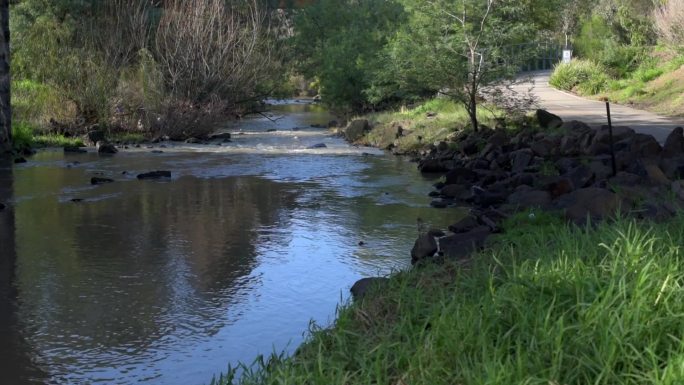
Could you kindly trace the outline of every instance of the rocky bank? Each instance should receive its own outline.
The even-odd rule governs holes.
[[[578,121],[563,122],[561,118],[542,109],[535,113],[540,127],[514,130],[481,128],[478,132],[469,131],[450,135],[449,140],[426,145],[415,160],[421,172],[442,175],[441,181],[435,184],[430,204],[435,208],[468,207],[471,214],[445,229],[433,229],[420,234],[411,251],[412,264],[451,258],[467,261],[475,251],[482,249],[491,235],[500,232],[502,221],[510,215],[522,211],[533,217],[539,210],[555,211],[577,225],[586,225],[618,215],[646,220],[661,221],[676,215],[684,206],[684,129],[679,127],[672,131],[662,146],[653,136],[635,132],[631,127],[612,127],[612,138],[608,126],[592,127]],[[347,140],[355,141],[370,128],[367,121],[352,121],[347,128]],[[361,291],[356,284],[352,293],[359,299],[371,285],[365,280]]]

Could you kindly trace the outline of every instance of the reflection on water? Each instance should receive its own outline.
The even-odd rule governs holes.
[[[236,361],[250,361],[258,354],[284,350],[291,352],[301,340],[311,318],[324,325],[330,320],[339,301],[346,300],[348,287],[360,277],[391,272],[408,264],[408,251],[416,235],[417,216],[442,227],[456,219],[457,213],[426,208],[429,184],[419,179],[414,166],[396,157],[370,156],[309,125],[329,118],[322,112],[284,106],[275,126],[282,130],[303,126],[307,136],[346,151],[301,153],[284,150],[300,145],[292,135],[256,135],[275,124],[267,119],[248,120],[230,130],[248,132],[225,146],[243,146],[254,151],[197,152],[197,147],[168,147],[162,155],[130,150],[109,158],[90,154],[39,153],[28,165],[0,168],[0,201],[10,201],[11,210],[0,211],[0,295],[1,363],[16,370],[2,372],[8,383],[98,383],[201,384]],[[136,181],[135,173],[159,169],[173,170],[171,181]],[[91,176],[102,175],[116,179],[115,184],[89,186]],[[265,143],[273,150],[261,151]]]

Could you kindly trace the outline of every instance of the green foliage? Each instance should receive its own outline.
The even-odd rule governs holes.
[[[404,19],[403,9],[395,1],[377,0],[362,1],[348,0],[321,0],[301,10],[295,17],[295,32],[294,47],[299,69],[306,77],[318,79],[322,97],[328,104],[355,109],[362,109],[368,104],[363,92],[369,86],[373,71],[384,64],[378,60],[377,54],[397,27]]]
[[[639,224],[626,220],[585,228],[570,227],[555,215],[532,212],[512,217],[505,226],[506,231],[492,247],[476,257],[472,267],[464,268],[455,263],[428,266],[393,275],[387,287],[373,292],[361,303],[350,304],[340,309],[337,320],[331,329],[314,328],[308,341],[292,359],[276,356],[258,362],[236,383],[245,384],[580,384],[668,385],[680,383],[684,377],[683,312],[682,288],[684,281],[681,247],[684,225],[681,217],[660,225]]]
[[[575,59],[568,63],[561,63],[556,66],[549,80],[550,85],[562,90],[572,91],[577,88],[581,93],[591,95],[597,94],[607,87],[609,79],[606,74],[604,67],[590,60]]]
[[[34,130],[29,123],[19,121],[15,121],[12,126],[12,137],[13,147],[15,151],[22,152],[20,151],[31,149],[34,145],[33,134]]]

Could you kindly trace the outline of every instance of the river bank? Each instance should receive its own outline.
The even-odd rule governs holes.
[[[623,127],[615,128],[616,176],[612,173],[608,129],[587,127],[580,122],[565,122],[541,110],[537,115],[540,128],[455,133],[450,140],[427,144],[418,153],[420,171],[444,175],[433,194],[432,206],[444,208],[468,206],[473,209],[470,216],[444,229],[423,229],[411,252],[414,268],[388,277],[357,282],[357,301],[341,308],[333,328],[314,331],[293,358],[276,357],[240,380],[245,384],[308,383],[454,384],[563,383],[665,383],[682,378],[680,332],[669,338],[666,331],[682,330],[679,314],[684,308],[677,297],[684,279],[679,248],[684,234],[681,167],[684,156],[682,129],[675,130],[662,146],[654,139]],[[352,122],[350,126],[370,130],[371,122]]]

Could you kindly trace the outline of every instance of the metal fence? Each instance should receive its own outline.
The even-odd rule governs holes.
[[[508,57],[513,58],[520,63],[520,72],[527,72],[553,69],[554,66],[561,61],[564,48],[562,44],[556,42],[546,41],[535,42],[513,45],[504,47],[503,50]]]

